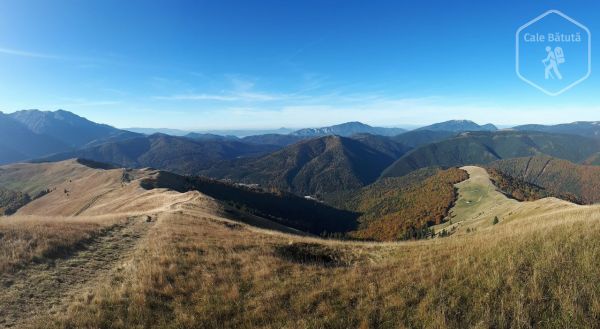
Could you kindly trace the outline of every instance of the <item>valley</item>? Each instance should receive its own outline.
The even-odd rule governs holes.
[[[4,288],[0,296],[4,316],[2,326],[35,328],[98,327],[110,322],[112,327],[203,327],[272,328],[284,326],[315,327],[336,323],[335,327],[371,327],[426,326],[468,327],[476,325],[493,326],[516,326],[524,322],[535,324],[541,321],[557,326],[589,323],[595,313],[589,310],[600,298],[598,287],[584,278],[600,274],[596,265],[600,253],[595,242],[600,233],[594,224],[600,220],[598,206],[580,206],[552,198],[520,203],[497,191],[482,167],[463,167],[470,177],[457,185],[458,199],[450,211],[450,221],[433,227],[436,232],[446,229],[451,236],[408,242],[381,243],[329,240],[300,235],[262,219],[263,228],[255,226],[258,222],[240,220],[247,215],[195,190],[183,193],[157,185],[177,184],[177,179],[158,179],[154,171],[130,171],[128,180],[123,181],[123,169],[94,169],[73,160],[52,165],[34,164],[46,168],[30,172],[64,172],[63,183],[55,174],[53,183],[60,187],[32,202],[0,223],[4,251],[7,243],[17,246],[33,236],[50,244],[31,255],[4,257],[1,279]],[[142,187],[142,182],[149,179],[157,186],[149,190]],[[68,234],[71,238],[50,239]],[[73,198],[69,203],[60,203],[65,198]],[[500,217],[499,223],[493,224],[494,216]],[[17,167],[19,172],[33,169]],[[306,311],[316,315],[307,319]],[[68,186],[69,197],[62,189]],[[570,257],[576,249],[578,257]]]
[[[597,167],[591,164],[600,150],[597,140],[588,137],[516,130],[507,131],[463,121],[454,121],[391,136],[355,133],[356,129],[374,129],[353,123],[295,134],[234,137],[200,134],[183,137],[158,134],[106,141],[29,162],[19,162],[0,166],[0,286],[0,328],[130,328],[134,327],[273,328],[523,327],[586,327],[600,312],[600,289],[589,279],[599,275],[597,240],[600,236],[600,206],[596,205]],[[347,136],[323,134],[350,127]],[[569,147],[576,140],[578,149]]]

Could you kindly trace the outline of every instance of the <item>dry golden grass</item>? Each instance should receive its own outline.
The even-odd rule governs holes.
[[[94,219],[82,217],[62,218],[31,216],[13,216],[0,218],[0,274],[11,271],[20,266],[26,265],[32,261],[41,261],[48,258],[57,257],[75,248],[77,244],[92,237],[103,229],[115,223],[115,219],[103,217]]]
[[[158,220],[133,242],[121,265],[119,258],[107,263],[120,269],[87,282],[87,289],[74,291],[74,299],[63,299],[66,309],[39,319],[33,327],[44,328],[534,328],[600,328],[600,286],[596,281],[600,274],[600,207],[572,207],[551,199],[524,205],[505,201],[498,207],[482,198],[476,208],[464,207],[465,225],[476,225],[478,230],[426,241],[395,243],[370,243],[331,241],[290,235],[260,229],[223,219],[217,203],[201,195],[158,191],[148,194],[131,186],[131,193],[117,201],[102,197],[85,209],[85,213],[100,212],[104,209],[121,213],[126,205],[126,199],[132,197],[156,211]],[[76,217],[72,219],[63,219],[50,229],[48,221],[19,222],[23,227],[7,222],[3,229],[16,231],[15,236],[35,236],[42,248],[21,247],[20,256],[5,257],[26,262],[65,241],[75,241],[105,224]],[[501,208],[510,212],[496,225],[489,224],[489,217]],[[487,184],[480,176],[479,183]]]
[[[97,287],[91,299],[83,296],[61,317],[52,319],[53,326],[59,328],[401,328],[532,328],[597,327],[600,319],[600,287],[595,280],[600,274],[600,213],[597,209],[587,208],[497,225],[490,229],[472,234],[428,241],[394,244],[344,243],[270,233],[216,219],[176,213],[164,216],[149,234],[123,279]],[[320,243],[324,253],[333,252],[332,261],[302,263],[278,252],[291,243],[317,243],[306,253],[313,253]],[[45,320],[40,327],[48,327]]]
[[[43,190],[52,189],[68,180],[86,176],[99,171],[83,165],[72,159],[54,163],[50,162],[46,163],[21,163],[3,166],[0,166],[0,185],[10,190],[20,191],[34,195]]]

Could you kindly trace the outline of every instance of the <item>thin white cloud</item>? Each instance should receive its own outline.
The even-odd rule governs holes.
[[[31,51],[19,49],[12,48],[8,48],[0,47],[0,55],[6,55],[27,58],[43,59],[54,60],[69,61],[78,62],[82,62],[87,63],[79,65],[80,68],[85,68],[96,67],[93,63],[105,63],[106,61],[99,58],[83,57],[67,56],[55,54]]]
[[[8,48],[0,48],[0,54],[10,55],[22,57],[36,58],[51,59],[64,59],[63,57],[51,54],[40,53]]]
[[[67,109],[71,108],[94,107],[101,107],[119,105],[123,103],[121,101],[109,100],[93,100],[81,98],[61,98],[61,103],[50,106],[52,108],[62,108]]]
[[[236,94],[236,95],[240,100],[253,101],[269,101],[280,100],[286,98],[286,96],[282,95],[270,94],[266,93],[250,92],[241,92]]]
[[[154,96],[153,99],[160,100],[185,101],[236,101],[240,99],[236,98],[238,97],[213,94],[177,94],[179,95],[163,96]]]
[[[247,91],[253,89],[255,85],[255,82],[248,79],[245,79],[237,75],[233,75],[229,74],[231,75],[226,75],[226,77],[233,86],[234,90],[243,91]]]
[[[179,94],[167,96],[157,96],[151,97],[156,100],[177,101],[212,101],[235,102],[265,102],[269,101],[282,100],[287,98],[283,95],[253,92],[234,92],[236,93],[216,94]]]
[[[302,99],[308,97],[301,92],[287,94],[283,93],[276,93],[264,92],[255,87],[257,79],[252,79],[238,75],[230,74],[223,76],[230,87],[213,93],[207,93],[181,92],[170,95],[162,95],[150,97],[155,100],[172,101],[209,101],[232,102],[238,102],[242,103],[251,102],[267,102],[284,101],[288,102],[297,101]]]
[[[118,105],[122,103],[119,101],[86,101],[88,102],[84,102],[69,104],[66,106],[77,106],[88,107],[105,106]]]

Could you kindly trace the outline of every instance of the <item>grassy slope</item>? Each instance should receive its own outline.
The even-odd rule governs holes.
[[[40,322],[39,327],[71,327],[86,328],[101,327],[128,328],[154,327],[161,328],[199,327],[206,328],[402,328],[464,328],[468,327],[527,328],[575,328],[594,327],[600,315],[600,288],[594,279],[600,274],[600,247],[597,243],[600,233],[600,213],[598,207],[567,207],[550,214],[533,214],[466,234],[426,241],[390,244],[344,243],[282,235],[243,226],[232,227],[223,221],[196,216],[192,213],[163,217],[138,251],[137,257],[120,278],[96,287],[91,294],[73,302],[67,311],[49,321]],[[296,253],[281,253],[281,250],[296,250]],[[481,194],[475,191],[471,198]]]
[[[71,178],[93,173],[91,168],[80,165],[75,159],[62,162],[60,166],[53,163],[32,164],[28,163],[8,165],[0,167],[0,186],[7,189],[35,195],[43,190],[52,189],[58,185]]]
[[[117,222],[117,218],[90,218],[82,217],[72,218],[37,216],[13,217],[0,219],[0,274],[17,269],[17,268],[35,260],[39,262],[50,259],[73,248],[82,241],[89,239],[97,234],[103,229]]]
[[[356,228],[356,220],[357,214],[332,208],[324,204],[293,195],[247,188],[200,178],[190,178],[150,169],[138,170],[114,169],[96,169],[82,164],[75,160],[68,160],[64,162],[36,164],[22,164],[0,167],[0,186],[9,186],[17,190],[32,192],[44,189],[50,189],[49,193],[20,208],[19,214],[24,215],[67,216],[88,215],[97,216],[105,213],[144,214],[156,211],[166,202],[182,202],[192,199],[202,199],[208,196],[218,200],[220,211],[231,217],[260,226],[287,232],[296,232],[300,230],[317,235],[324,231],[331,232],[345,232]]]
[[[93,281],[72,298],[62,298],[64,310],[54,315],[37,319],[37,328],[449,328],[533,328],[587,328],[596,326],[600,317],[600,286],[595,282],[600,273],[600,206],[576,206],[553,198],[525,203],[507,199],[493,189],[483,168],[467,167],[471,179],[458,184],[460,199],[453,211],[460,228],[451,237],[415,242],[389,243],[368,243],[329,241],[290,235],[255,228],[227,220],[211,200],[204,198],[181,198],[170,195],[165,199],[156,223],[140,241],[133,254],[119,265],[120,270],[101,280]],[[490,216],[506,213],[497,225],[490,224]],[[478,228],[475,232],[465,232],[467,227]]]
[[[156,176],[142,182],[142,186],[147,188],[156,187],[168,188],[182,192],[189,191],[197,191],[243,212],[264,218],[272,222],[309,233],[318,235],[327,232],[345,233],[356,228],[358,214],[334,208],[320,202],[311,200],[288,193],[234,185],[209,179],[185,177],[165,172],[159,172]]]
[[[451,221],[436,227],[436,231],[445,228],[449,230],[453,229],[462,234],[468,229],[486,229],[493,225],[493,219],[497,216],[500,222],[509,221],[543,213],[549,213],[578,208],[575,204],[552,197],[545,198],[530,202],[520,202],[516,200],[507,198],[503,193],[499,192],[491,181],[487,172],[483,167],[467,166],[462,168],[469,173],[469,179],[456,185],[458,189],[458,199],[449,216]]]

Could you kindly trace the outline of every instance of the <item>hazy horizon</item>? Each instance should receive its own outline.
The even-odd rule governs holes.
[[[472,120],[468,118],[452,118],[447,120],[426,122],[417,124],[411,123],[384,124],[380,125],[358,120],[337,121],[310,126],[296,125],[292,124],[280,126],[238,127],[226,127],[212,126],[195,128],[155,126],[119,126],[109,122],[97,122],[75,112],[64,109],[50,110],[28,109],[13,111],[0,111],[0,113],[9,114],[21,111],[32,111],[53,112],[61,110],[69,112],[100,124],[106,124],[119,129],[146,130],[168,130],[184,132],[217,132],[221,131],[225,132],[230,131],[265,131],[288,130],[294,130],[308,128],[319,128],[337,125],[352,122],[358,122],[376,127],[391,128],[400,128],[408,130],[418,129],[418,128],[438,123],[449,121],[472,121],[479,125],[492,124],[501,129],[510,128],[522,124],[512,124],[478,121]],[[547,125],[568,123],[572,123],[576,121],[549,123]],[[541,124],[538,122],[528,122],[524,124]],[[599,121],[597,120],[588,120],[591,121]]]

